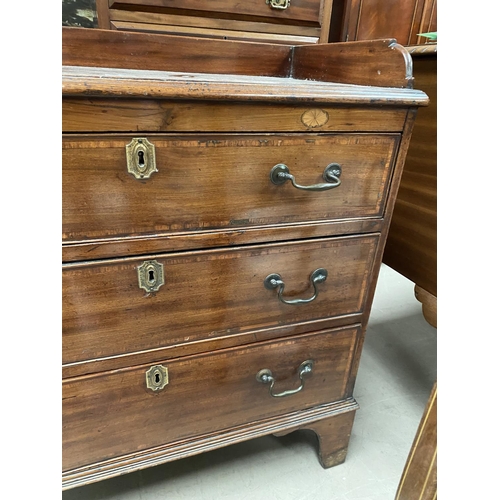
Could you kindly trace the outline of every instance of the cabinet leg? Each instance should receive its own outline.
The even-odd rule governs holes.
[[[435,328],[437,328],[437,297],[433,295],[417,285],[415,285],[414,289],[414,293],[416,298],[422,305],[422,312],[424,317],[429,324]]]
[[[325,468],[329,468],[341,464],[345,461],[350,437],[355,414],[355,410],[331,417],[309,424],[305,428],[309,429],[316,433],[319,443],[319,457],[321,465]]]

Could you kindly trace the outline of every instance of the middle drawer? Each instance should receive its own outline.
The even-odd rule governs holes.
[[[379,238],[378,234],[362,235],[216,250],[167,254],[63,265],[63,363],[67,364],[234,335],[255,330],[360,313],[365,303],[367,286]]]
[[[399,134],[348,134],[260,136],[206,136],[200,139],[152,134],[147,137],[120,136],[108,137],[73,135],[63,137],[63,241],[67,243],[115,238],[150,236],[173,233],[256,226],[383,216],[393,161],[399,141]],[[286,173],[284,165],[299,187],[294,187],[291,180],[281,176]],[[279,181],[273,183],[271,171]]]

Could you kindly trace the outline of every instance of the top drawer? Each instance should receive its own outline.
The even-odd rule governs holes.
[[[346,134],[285,136],[208,136],[200,137],[153,136],[139,138],[154,145],[155,171],[147,178],[140,178],[141,170],[149,171],[153,154],[147,149],[129,147],[133,174],[128,171],[126,149],[129,144],[135,144],[132,136],[97,137],[85,136],[67,136],[63,138],[63,242],[71,242],[128,237],[135,237],[229,228],[233,228],[382,216],[394,159],[400,136],[396,134]],[[278,164],[286,165],[296,184],[303,187],[318,185],[328,189],[317,191],[294,187],[289,179],[280,185],[272,182],[271,171]],[[333,162],[341,167],[340,186],[334,187],[337,181],[323,179],[325,168]]]
[[[303,21],[319,23],[321,4],[323,0],[293,0],[289,3],[284,0],[269,0],[269,4],[264,0],[256,0],[252,1],[244,0],[142,0],[118,0],[120,1],[109,1],[110,8],[116,8],[117,4],[134,6],[138,8],[147,7],[170,9],[181,9],[185,11],[196,11],[228,14],[232,16],[249,16],[261,18],[270,18],[278,20]]]

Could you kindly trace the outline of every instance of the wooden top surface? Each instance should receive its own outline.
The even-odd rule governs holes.
[[[408,46],[406,48],[412,57],[419,56],[437,56],[437,43],[431,43],[433,44],[428,44]]]
[[[63,28],[62,46],[63,80],[63,95],[74,96],[232,100],[278,102],[301,102],[417,106],[428,105],[427,96],[421,91],[413,90],[412,58],[407,50],[392,39],[301,46],[201,39],[177,36],[120,32],[116,31],[78,28]]]
[[[428,101],[426,94],[418,90],[385,87],[385,88],[297,79],[289,77],[261,77],[242,75],[230,75],[110,68],[102,68],[78,66],[64,66],[62,71],[63,83],[63,96],[108,96],[113,97],[198,99],[261,101],[344,103],[348,104],[361,103],[393,105],[426,105]]]

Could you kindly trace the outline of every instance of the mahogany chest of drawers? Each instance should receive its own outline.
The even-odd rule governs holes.
[[[333,0],[261,0],[243,1],[219,0],[96,0],[97,13],[99,28],[139,32],[214,38],[230,40],[244,40],[273,43],[298,44],[324,43],[328,41],[333,9]],[[342,10],[340,6],[336,6],[336,11]],[[338,16],[338,12],[334,12],[334,17]]]
[[[318,434],[320,460],[325,468],[344,462],[357,404],[352,395],[368,317],[398,185],[417,107],[428,103],[426,94],[411,89],[411,58],[392,40],[298,47],[80,29],[63,28],[63,489],[81,485],[267,434],[281,435],[305,427]]]

